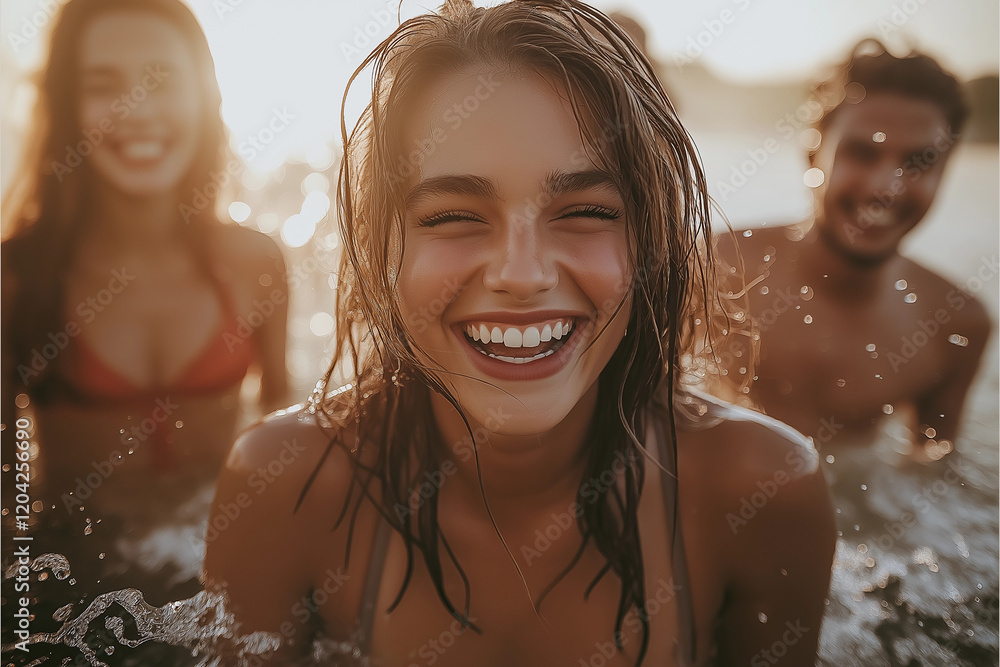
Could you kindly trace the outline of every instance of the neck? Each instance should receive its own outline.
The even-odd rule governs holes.
[[[803,284],[821,287],[826,296],[842,301],[864,301],[875,295],[879,289],[887,269],[892,263],[890,259],[896,255],[877,260],[866,261],[851,257],[837,249],[834,244],[825,237],[818,224],[814,224],[800,244],[801,251],[796,271]]]
[[[93,240],[100,242],[104,247],[137,247],[156,248],[172,242],[177,238],[179,215],[176,199],[173,194],[146,196],[133,196],[116,191],[106,184],[102,184],[97,187],[94,212]]]
[[[548,432],[528,436],[499,434],[489,431],[484,425],[469,421],[475,438],[475,451],[468,430],[455,408],[438,394],[432,392],[432,411],[443,440],[444,451],[438,459],[450,461],[455,467],[450,481],[441,491],[450,493],[459,507],[478,508],[486,517],[482,499],[484,492],[494,516],[499,519],[502,515],[521,516],[563,503],[568,506],[575,500],[587,460],[585,445],[597,401],[598,383],[594,383],[568,415]],[[482,477],[482,490],[480,486],[480,470]]]

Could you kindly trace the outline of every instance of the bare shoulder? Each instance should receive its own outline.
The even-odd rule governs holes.
[[[741,482],[784,469],[792,479],[813,477],[819,468],[819,456],[811,440],[789,426],[764,414],[699,393],[683,399],[690,402],[692,415],[678,420],[682,427],[678,431],[678,456],[699,472],[708,472],[738,490]]]
[[[330,530],[350,487],[352,468],[347,451],[336,445],[330,431],[320,427],[315,416],[297,407],[271,415],[242,433],[234,444],[219,479],[205,538],[206,549],[203,576],[207,589],[226,589],[237,617],[247,631],[274,630],[289,621],[296,604],[314,585],[323,553],[337,553],[343,536]]]
[[[284,263],[279,244],[266,234],[234,224],[219,224],[213,229],[220,258],[227,264],[235,268],[260,272],[272,271],[279,266],[283,272]]]
[[[790,247],[801,234],[797,225],[786,225],[784,226],[768,226],[736,231],[726,230],[715,236],[715,247],[717,259],[728,267],[737,267],[740,257],[747,272],[757,270],[757,264],[763,261],[763,257],[768,254],[781,256],[782,250]]]
[[[787,425],[763,414],[700,394],[693,397],[698,413],[686,428],[678,428],[678,453],[681,491],[687,501],[697,508],[711,527],[707,536],[717,548],[730,551],[735,541],[743,546],[766,544],[775,539],[787,540],[789,536],[831,544],[834,535],[832,506],[827,485],[820,466],[818,453],[810,440]]]
[[[910,279],[910,289],[921,296],[925,296],[928,303],[928,313],[939,323],[957,329],[952,333],[957,333],[968,338],[985,339],[993,325],[988,310],[976,295],[986,281],[994,278],[998,271],[995,255],[992,260],[984,257],[978,265],[970,267],[969,276],[964,283],[955,284],[928,268],[908,258],[901,258],[902,270]]]
[[[828,586],[836,539],[834,512],[828,488],[812,442],[788,426],[762,414],[704,396],[694,428],[678,429],[680,488],[685,540],[709,578],[723,588],[730,636],[755,638],[748,645],[756,645],[763,628],[756,619],[759,612],[777,619],[809,618],[817,623],[823,611],[822,601]]]
[[[224,482],[232,485],[232,490],[262,497],[268,494],[268,504],[280,511],[295,511],[301,497],[300,511],[323,505],[342,496],[351,478],[352,469],[348,454],[339,444],[336,431],[320,426],[315,415],[299,406],[294,407],[271,414],[239,435],[230,451],[219,485],[221,490]],[[308,482],[310,492],[304,493]]]

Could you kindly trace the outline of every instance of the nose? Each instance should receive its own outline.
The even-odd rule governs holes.
[[[903,180],[904,172],[901,166],[892,161],[885,160],[872,167],[868,175],[867,184],[872,197],[881,199],[892,198],[899,195],[905,186]]]
[[[520,302],[527,302],[540,293],[554,288],[558,281],[558,273],[551,251],[547,249],[536,221],[516,218],[509,221],[504,230],[499,234],[483,279],[485,287],[494,292],[506,293]]]

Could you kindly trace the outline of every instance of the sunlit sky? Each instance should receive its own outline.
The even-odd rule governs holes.
[[[849,46],[864,36],[880,36],[892,47],[916,46],[931,53],[960,75],[969,78],[997,71],[999,10],[996,0],[671,0],[618,0],[593,2],[603,10],[626,9],[646,25],[653,55],[668,66],[676,55],[700,40],[698,61],[725,79],[747,83],[809,78],[822,66],[841,59]],[[231,129],[234,145],[265,127],[276,109],[296,117],[253,166],[265,171],[289,157],[309,159],[325,141],[339,135],[339,107],[346,80],[367,49],[389,34],[396,23],[396,0],[187,0],[201,21],[213,51],[224,101],[224,116]],[[38,65],[45,40],[32,36],[26,22],[45,14],[43,0],[3,0],[0,10],[7,92],[13,67],[26,71]],[[403,18],[437,7],[437,2],[402,0]]]

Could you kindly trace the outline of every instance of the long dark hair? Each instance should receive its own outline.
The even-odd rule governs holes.
[[[29,364],[32,353],[49,343],[48,335],[65,327],[65,283],[79,244],[92,221],[96,175],[85,157],[79,165],[67,168],[67,152],[84,139],[78,120],[78,67],[81,36],[94,18],[115,11],[136,11],[154,15],[176,27],[185,38],[196,63],[202,104],[200,146],[192,165],[176,191],[178,203],[191,203],[196,192],[204,197],[184,215],[178,207],[177,229],[200,269],[215,287],[219,284],[212,267],[207,240],[210,226],[220,224],[214,213],[218,191],[207,187],[213,173],[219,171],[227,153],[227,136],[220,113],[221,98],[211,53],[198,20],[180,0],[71,0],[64,5],[53,25],[47,61],[38,79],[36,108],[23,165],[3,204],[5,225],[2,258],[4,269],[4,297],[12,299],[11,312],[17,312],[17,326],[8,327],[5,337],[15,364]],[[46,400],[59,362],[58,358],[25,384],[30,395]]]
[[[672,406],[683,350],[691,349],[696,332],[706,330],[696,314],[717,311],[708,232],[710,202],[696,150],[649,62],[611,18],[577,0],[519,0],[488,8],[476,8],[467,0],[451,0],[437,12],[407,20],[360,65],[348,87],[371,66],[374,93],[357,126],[349,133],[342,118],[345,151],[339,177],[339,212],[343,249],[336,303],[337,330],[333,364],[312,401],[323,425],[350,425],[334,431],[332,444],[351,452],[356,474],[336,524],[351,516],[351,529],[363,496],[369,498],[403,539],[407,550],[407,576],[390,610],[400,602],[410,579],[415,549],[421,554],[444,608],[470,628],[468,580],[464,605],[458,608],[444,591],[441,545],[464,580],[465,576],[437,523],[437,493],[426,499],[412,516],[402,519],[392,508],[409,506],[419,479],[439,465],[433,444],[440,438],[429,407],[430,391],[439,392],[465,417],[460,402],[437,377],[443,369],[426,367],[418,358],[393,295],[402,251],[406,162],[399,129],[409,98],[442,74],[479,65],[536,72],[560,84],[568,95],[586,145],[612,177],[625,202],[632,253],[631,307],[625,336],[599,377],[597,407],[586,445],[590,456],[583,480],[598,476],[619,457],[635,462],[625,469],[623,487],[604,488],[595,503],[578,499],[584,511],[577,524],[584,539],[574,559],[536,603],[575,565],[591,539],[607,561],[587,592],[610,571],[622,581],[615,630],[631,609],[639,610],[644,636],[638,660],[641,664],[648,647],[649,632],[637,511],[644,478],[646,419],[654,403]],[[667,408],[667,459],[660,462],[676,481],[676,435],[672,408]],[[678,544],[677,487],[673,484],[672,540]]]

